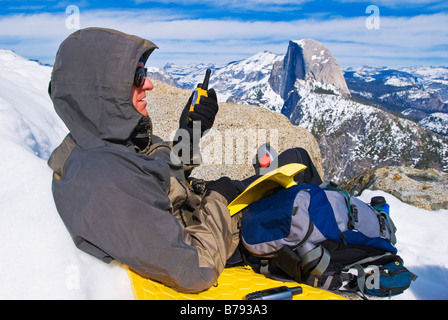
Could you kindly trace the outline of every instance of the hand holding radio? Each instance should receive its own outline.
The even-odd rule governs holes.
[[[211,70],[207,69],[203,83],[198,85],[191,95],[189,100],[182,113],[180,120],[180,127],[190,131],[193,127],[193,122],[200,122],[201,137],[205,131],[212,128],[216,115],[219,109],[216,93],[214,89],[208,89],[208,86]]]

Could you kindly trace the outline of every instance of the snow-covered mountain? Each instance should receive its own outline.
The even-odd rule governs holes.
[[[378,81],[380,84],[400,87],[421,86],[422,89],[430,90],[441,95],[442,102],[447,103],[448,101],[448,67],[433,67],[429,66],[425,67],[406,67],[395,69],[384,67],[377,67],[365,66],[363,67],[351,67],[344,70],[346,79],[358,78],[364,82],[369,82]],[[423,99],[426,95],[421,96]]]
[[[447,130],[448,124],[447,120],[448,114],[448,67],[418,67],[394,69],[383,67],[359,67],[345,69],[345,78],[354,98],[365,103],[372,104],[384,109],[400,114],[406,118],[419,122],[423,126],[428,128],[433,131],[442,135],[447,136],[448,132]]]
[[[212,74],[209,86],[216,90],[219,101],[256,105],[277,111],[281,111],[283,101],[278,94],[274,92],[268,82],[273,67],[276,62],[282,61],[284,56],[265,51],[244,60],[231,62],[224,66],[220,66],[209,64],[205,64],[181,66],[170,64],[165,65],[162,73],[166,73],[172,76],[178,84],[180,88],[192,90],[196,87],[198,83],[202,83],[207,68],[212,69]]]
[[[446,137],[448,125],[448,106],[445,101],[448,94],[448,68],[440,67],[403,68],[399,70],[368,67],[350,68],[343,72],[329,50],[317,41],[306,39],[290,42],[287,53],[283,55],[266,52],[261,52],[247,59],[230,63],[224,66],[189,65],[185,67],[168,65],[163,69],[185,88],[192,89],[201,82],[207,66],[213,69],[210,85],[218,91],[218,100],[248,104],[252,104],[282,113],[294,124],[305,127],[315,135],[320,145],[328,179],[339,181],[345,180],[373,167],[389,165],[405,165],[421,168],[433,168],[448,171],[448,141]]]
[[[343,70],[345,79],[351,95],[357,101],[378,107],[419,123],[432,131],[444,136],[448,136],[448,67],[410,67],[395,69],[384,67],[351,67]],[[176,65],[169,63],[162,69],[154,69],[150,71],[155,78],[184,89],[192,90],[197,84],[201,83],[206,69],[210,67],[213,71],[210,85],[217,89],[219,101],[234,102],[257,105],[261,107],[280,112],[285,102],[272,88],[275,87],[275,75],[285,56],[268,52],[261,52],[245,60],[232,62],[224,66],[210,64],[188,65]],[[313,57],[316,62],[325,62],[329,59],[319,59],[318,55]],[[252,70],[250,75],[246,75],[247,70]],[[254,78],[254,72],[259,74]]]
[[[388,112],[372,106],[359,103],[335,94],[323,94],[316,91],[316,83],[308,83],[308,87],[305,83],[299,93],[300,99],[292,115],[295,119],[296,124],[306,128],[314,134],[318,141],[321,149],[324,166],[328,178],[338,181],[346,181],[370,168],[405,165],[420,168],[436,168],[442,170],[448,170],[448,140],[411,121],[398,117]]]
[[[196,87],[198,83],[202,83],[207,69],[211,69],[213,75],[216,70],[219,70],[222,66],[211,64],[207,64],[199,63],[201,64],[182,65],[178,65],[171,63],[167,63],[161,71],[165,73],[171,75],[176,82],[178,87],[184,89],[192,90]]]

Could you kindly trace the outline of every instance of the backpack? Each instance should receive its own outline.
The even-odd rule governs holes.
[[[311,185],[296,185],[289,188],[280,188],[250,205],[243,211],[241,237],[240,254],[246,264],[250,264],[255,271],[280,280],[292,280],[332,291],[359,292],[364,299],[366,294],[383,297],[399,294],[409,287],[416,276],[404,267],[402,258],[397,256],[395,226],[388,212],[388,207],[383,197],[373,197],[371,203],[367,204],[331,184],[324,187]]]

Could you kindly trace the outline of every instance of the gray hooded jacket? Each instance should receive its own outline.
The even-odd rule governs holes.
[[[140,57],[148,57],[156,47],[152,42],[110,29],[89,28],[77,31],[62,43],[57,54],[50,84],[51,97],[56,111],[71,132],[53,153],[48,164],[54,170],[52,191],[57,209],[77,247],[107,262],[114,259],[127,265],[142,276],[154,279],[182,292],[199,292],[212,286],[224,267],[226,261],[233,252],[238,241],[236,223],[229,215],[225,198],[213,190],[200,197],[194,194],[185,179],[182,165],[174,165],[170,160],[170,144],[153,140],[150,150],[145,154],[136,153],[130,137],[143,116],[133,107],[131,93],[135,70]]]

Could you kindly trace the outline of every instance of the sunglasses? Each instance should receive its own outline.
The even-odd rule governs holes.
[[[142,67],[138,67],[135,72],[134,78],[134,82],[135,86],[139,87],[139,88],[143,86],[144,83],[147,76],[147,68]]]

